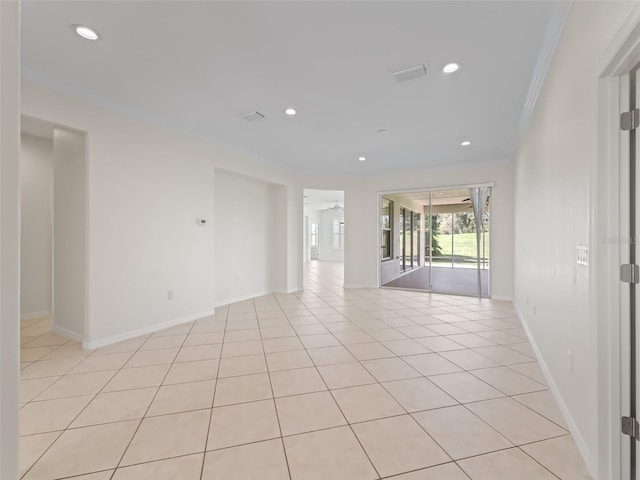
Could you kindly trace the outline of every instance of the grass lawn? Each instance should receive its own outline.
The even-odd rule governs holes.
[[[476,262],[477,255],[476,242],[476,233],[453,234],[453,254],[456,258],[454,263],[465,263]],[[450,262],[452,253],[452,239],[450,234],[441,234],[435,236],[441,249],[442,257],[448,257],[447,259],[441,258],[434,258],[434,262]],[[490,233],[484,233],[484,256],[481,251],[481,257],[489,258],[489,243]],[[481,248],[482,250],[482,236],[481,238]]]

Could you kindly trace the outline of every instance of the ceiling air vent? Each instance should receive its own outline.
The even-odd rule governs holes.
[[[264,119],[265,117],[264,115],[256,111],[252,112],[251,112],[240,115],[241,118],[249,122],[251,122]]]
[[[401,69],[391,70],[390,73],[394,76],[395,80],[399,83],[419,78],[427,75],[427,69],[424,64],[421,64],[410,67],[402,68]]]

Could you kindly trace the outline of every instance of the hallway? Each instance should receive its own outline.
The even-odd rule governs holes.
[[[183,480],[298,479],[497,480],[590,479],[510,303],[385,289],[342,290],[342,263],[312,262],[305,267],[305,291],[287,295],[269,295],[217,309],[217,315],[91,352],[81,350],[80,345],[51,333],[49,319],[24,321],[22,327],[21,436],[21,478],[36,480],[71,478],[86,480]]]

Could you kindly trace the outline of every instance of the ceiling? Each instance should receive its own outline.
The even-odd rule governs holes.
[[[334,207],[337,204],[344,208],[345,207],[344,200],[344,191],[311,189],[304,189],[304,206],[305,210],[323,210]]]
[[[26,79],[273,163],[307,174],[371,175],[383,172],[512,160],[521,131],[563,23],[567,3],[539,1],[387,1],[287,1],[198,1],[23,1],[22,6],[22,70]],[[428,76],[397,84],[389,71],[424,63]],[[92,42],[79,38],[71,29],[72,24],[85,24],[98,30],[102,39]],[[461,63],[460,71],[445,76],[440,68],[449,61]],[[240,118],[241,113],[260,111],[266,118],[251,123]],[[287,117],[282,110],[293,106],[299,114]],[[466,139],[472,142],[467,148],[459,145]]]

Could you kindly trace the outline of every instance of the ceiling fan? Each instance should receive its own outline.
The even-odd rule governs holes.
[[[327,207],[323,210],[333,210],[337,212],[344,209],[337,200],[336,202],[333,206],[329,207]]]

